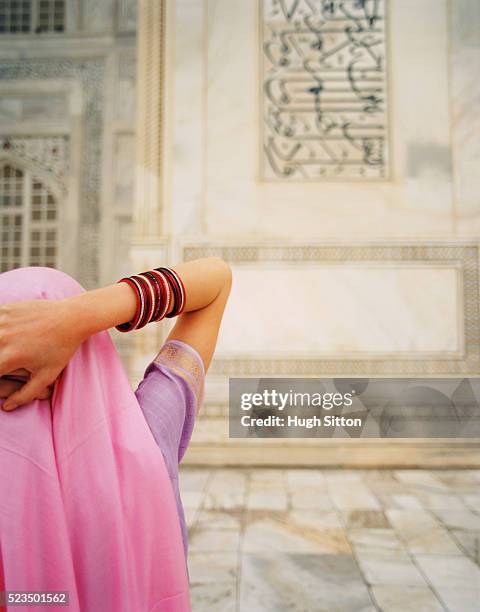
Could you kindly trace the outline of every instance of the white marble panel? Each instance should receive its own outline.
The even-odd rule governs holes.
[[[303,265],[284,267],[264,266],[254,269],[234,267],[232,294],[224,317],[216,356],[232,354],[284,356],[329,354],[342,355],[354,353],[407,353],[414,356],[434,352],[452,352],[460,349],[462,341],[457,331],[457,316],[462,309],[457,300],[457,269],[444,267],[343,264],[307,266]]]
[[[175,3],[176,12],[175,61],[174,69],[173,100],[170,119],[172,146],[173,153],[170,170],[171,180],[171,192],[169,212],[171,227],[177,235],[199,232],[201,220],[201,202],[204,186],[204,167],[203,163],[205,130],[204,114],[206,69],[205,62],[205,23],[204,3],[197,0],[180,0]]]
[[[115,263],[114,268],[112,271],[112,278],[121,278],[134,273],[134,266],[131,261],[129,250],[130,250],[130,242],[132,234],[132,220],[130,216],[119,216],[115,218],[115,239],[114,243],[115,247],[113,256],[113,260]]]
[[[451,69],[453,140],[453,151],[455,182],[456,209],[460,221],[459,226],[463,235],[475,233],[477,236],[480,229],[480,209],[479,205],[480,179],[479,171],[480,165],[480,80],[478,76],[480,72],[480,3],[476,0],[456,0],[452,4],[451,37]]]
[[[393,103],[392,141],[394,145],[394,156],[397,160],[396,175],[405,202],[411,207],[436,213],[450,214],[452,210],[452,181],[450,139],[448,64],[448,16],[446,0],[406,0],[389,3],[390,11],[391,45],[390,80]]]
[[[134,194],[134,175],[135,153],[135,139],[133,134],[117,134],[114,151],[115,155],[115,179],[114,183],[115,189],[115,207],[122,207],[129,209],[132,205]]]

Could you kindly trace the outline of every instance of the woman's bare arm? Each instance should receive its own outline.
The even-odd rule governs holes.
[[[107,287],[94,290],[61,300],[38,300],[0,305],[0,376],[23,367],[31,373],[31,379],[20,389],[11,394],[2,408],[9,410],[45,395],[45,389],[56,379],[80,344],[91,335],[131,320],[134,316],[136,308],[136,298],[132,289],[125,283],[119,283]],[[186,302],[184,311],[178,318],[169,336],[187,342],[197,349],[207,369],[213,354],[224,309],[231,286],[231,272],[227,264],[217,257],[210,257],[179,264],[174,266],[185,285]]]
[[[179,274],[184,282],[186,289],[187,299],[185,311],[178,317],[173,328],[168,336],[167,340],[175,339],[187,342],[197,350],[203,359],[206,371],[209,367],[215,348],[222,318],[232,285],[232,276],[230,267],[222,260],[217,258],[198,260],[198,268],[194,269],[187,263],[178,265],[174,268]],[[200,291],[190,291],[188,287],[196,286],[197,275],[206,280],[209,285],[209,292],[208,296]]]

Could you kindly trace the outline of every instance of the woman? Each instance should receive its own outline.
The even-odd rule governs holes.
[[[108,287],[86,292],[69,276],[49,268],[23,268],[0,274],[0,394],[0,482],[3,490],[0,500],[0,573],[5,591],[69,591],[69,610],[98,611],[190,610],[186,562],[186,530],[178,487],[178,464],[184,453],[203,394],[203,377],[211,361],[231,284],[230,268],[221,260],[213,257],[146,272]],[[106,329],[115,326],[124,331],[143,324],[161,311],[163,316],[180,316],[156,358],[149,365],[135,394],[132,390]]]

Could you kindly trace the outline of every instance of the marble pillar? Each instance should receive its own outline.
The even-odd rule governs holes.
[[[167,2],[163,0],[143,0],[139,3],[137,41],[137,95],[135,193],[133,209],[133,228],[130,254],[134,270],[141,271],[167,263],[168,253],[164,215],[165,188],[164,171],[164,156],[166,137],[164,116],[165,117],[166,98],[164,86],[166,79],[166,49],[165,36],[167,8]],[[132,379],[137,380],[141,378],[145,366],[161,345],[165,331],[165,325],[154,325],[135,333],[131,354],[130,371]]]

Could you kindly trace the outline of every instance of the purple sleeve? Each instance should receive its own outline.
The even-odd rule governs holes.
[[[178,468],[187,448],[192,434],[196,415],[203,401],[205,371],[203,361],[198,352],[189,344],[176,340],[170,340],[164,344],[158,354],[145,370],[144,376],[135,393],[147,423],[163,455],[172,485],[177,507],[185,554],[187,557],[188,547],[188,532],[180,493]]]
[[[199,354],[191,345],[179,340],[171,340],[164,343],[159,353],[146,369],[143,379],[135,392],[143,413],[152,433],[164,456],[170,476],[176,479],[178,471],[178,464],[182,460],[191,438],[196,416],[203,400],[205,372],[203,361]]]

